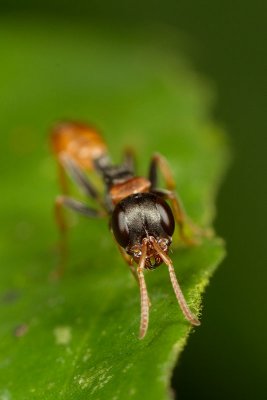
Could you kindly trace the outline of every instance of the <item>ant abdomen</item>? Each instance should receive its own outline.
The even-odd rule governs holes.
[[[51,140],[53,150],[59,160],[61,156],[66,155],[76,162],[77,165],[82,169],[90,171],[95,168],[94,161],[107,154],[107,148],[105,143],[101,136],[94,127],[78,122],[64,122],[64,121],[57,124],[52,131]]]

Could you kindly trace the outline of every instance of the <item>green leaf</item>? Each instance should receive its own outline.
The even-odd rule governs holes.
[[[0,399],[153,399],[169,399],[168,387],[172,369],[184,346],[191,327],[184,319],[178,306],[170,283],[166,267],[162,266],[153,272],[145,273],[152,304],[149,330],[144,340],[138,340],[140,309],[138,288],[119,254],[108,230],[107,221],[87,220],[68,215],[73,226],[70,235],[70,255],[67,272],[62,280],[54,283],[49,277],[57,262],[56,244],[57,232],[52,213],[53,201],[58,192],[55,164],[48,147],[48,128],[57,120],[63,118],[87,120],[101,127],[115,161],[119,161],[123,146],[132,146],[137,152],[139,174],[146,175],[149,160],[153,152],[160,152],[167,157],[173,170],[181,198],[191,218],[203,227],[210,227],[214,216],[214,198],[228,158],[223,133],[210,119],[210,104],[212,97],[204,82],[198,78],[181,56],[154,44],[158,37],[147,39],[145,34],[115,32],[66,24],[31,20],[2,21],[0,25],[2,72],[0,77],[1,97],[1,202],[2,218],[0,240],[1,262]],[[178,247],[174,249],[172,256],[177,275],[185,295],[194,312],[200,312],[201,295],[212,273],[224,255],[224,247],[221,240],[214,237],[193,248]]]

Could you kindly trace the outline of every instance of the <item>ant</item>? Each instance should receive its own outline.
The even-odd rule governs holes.
[[[171,244],[176,222],[179,228],[180,236],[183,241],[189,245],[195,243],[185,235],[185,224],[188,220],[181,203],[174,191],[175,183],[167,162],[161,154],[155,154],[151,159],[148,178],[135,176],[134,171],[134,158],[131,151],[125,151],[123,162],[119,165],[115,165],[111,162],[106,145],[102,137],[95,128],[83,123],[67,121],[56,125],[52,131],[51,138],[52,148],[58,164],[60,184],[63,194],[57,197],[55,203],[55,210],[56,220],[61,233],[61,264],[58,271],[62,275],[66,259],[66,235],[67,227],[64,219],[63,206],[87,217],[94,218],[108,216],[110,228],[120,251],[140,287],[141,307],[141,313],[139,339],[144,338],[148,329],[150,300],[148,294],[144,274],[145,269],[152,270],[163,263],[167,265],[174,292],[185,318],[193,325],[200,325],[199,319],[190,311],[177,279],[172,261],[168,254],[169,248]],[[98,209],[92,208],[82,202],[68,196],[67,173],[84,193],[98,204]],[[94,171],[102,178],[105,188],[105,194],[103,198],[86,176],[88,171]],[[157,189],[158,169],[162,173],[167,189]],[[136,268],[133,262],[137,264]]]

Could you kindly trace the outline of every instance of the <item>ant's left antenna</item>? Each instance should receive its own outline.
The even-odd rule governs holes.
[[[146,258],[147,250],[147,243],[148,239],[144,238],[143,241],[141,250],[142,252],[137,270],[138,277],[140,289],[141,305],[141,315],[140,326],[139,339],[143,339],[146,334],[148,328],[149,318],[149,299],[147,291],[147,289],[144,276],[144,270]]]

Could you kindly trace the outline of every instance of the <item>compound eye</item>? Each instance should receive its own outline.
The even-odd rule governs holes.
[[[121,206],[117,205],[114,210],[111,219],[111,225],[113,233],[117,242],[124,248],[128,245],[129,241],[129,231],[124,212],[120,207]]]
[[[175,225],[174,219],[172,211],[170,207],[164,200],[160,199],[158,199],[156,205],[156,206],[161,218],[161,225],[164,231],[168,236],[172,236],[174,231]]]

